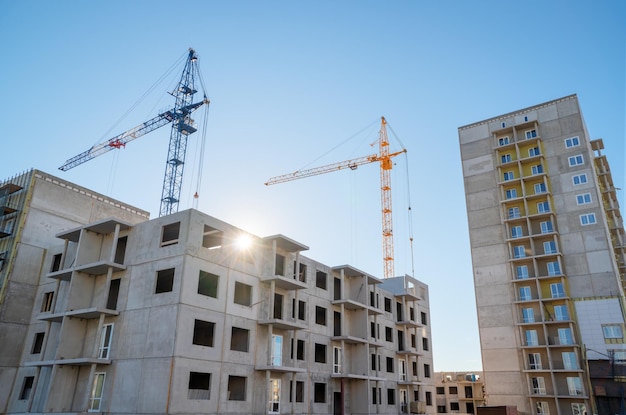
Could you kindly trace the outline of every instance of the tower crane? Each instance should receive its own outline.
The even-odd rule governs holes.
[[[406,153],[406,149],[397,152],[389,153],[389,144],[386,127],[387,123],[384,117],[381,117],[381,127],[378,140],[379,148],[379,153],[371,155],[308,169],[295,171],[296,172],[273,177],[268,180],[264,185],[272,185],[307,177],[337,171],[347,168],[354,170],[361,165],[377,162],[380,162],[381,212],[382,210],[382,240],[384,271],[384,278],[389,278],[394,277],[394,258],[393,237],[391,183],[390,172],[393,166],[391,158],[401,154]]]
[[[180,198],[186,153],[187,141],[189,135],[197,131],[194,124],[191,114],[200,107],[210,103],[205,94],[201,101],[193,103],[193,96],[197,91],[194,86],[196,77],[202,82],[197,62],[196,52],[190,48],[181,77],[175,89],[171,94],[175,99],[174,107],[159,114],[155,117],[133,128],[103,142],[95,145],[83,152],[67,160],[59,169],[66,171],[114,149],[120,149],[130,142],[167,124],[172,123],[161,198],[159,216],[162,216],[177,212]]]

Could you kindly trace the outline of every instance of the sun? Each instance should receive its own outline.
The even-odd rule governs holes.
[[[252,244],[252,238],[247,234],[243,234],[242,232],[235,240],[235,246],[240,250],[246,250],[250,248]]]

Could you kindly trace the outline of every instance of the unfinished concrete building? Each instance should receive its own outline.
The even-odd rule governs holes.
[[[57,220],[54,214],[43,214],[25,226],[19,244],[43,228],[51,236],[41,241],[36,257],[25,250],[15,258],[6,278],[16,279],[15,269],[29,281],[30,302],[23,305],[23,340],[16,352],[12,372],[2,377],[2,413],[74,413],[95,412],[125,414],[242,414],[360,414],[435,413],[428,287],[409,275],[382,280],[348,265],[330,267],[301,255],[308,247],[282,235],[260,238],[193,209],[150,220],[141,213],[106,211],[88,214],[79,203],[66,202],[81,220]],[[50,178],[72,195],[73,184]],[[52,197],[46,209],[53,212],[56,208]],[[55,198],[66,198],[62,192]]]
[[[482,372],[435,372],[435,378],[436,396],[435,401],[437,413],[470,414],[477,414],[477,408],[486,405],[484,390],[484,383],[482,379]]]
[[[580,415],[587,413],[613,414],[619,412],[623,394],[618,372],[591,372],[590,367],[616,368],[626,357],[624,330],[624,230],[616,195],[601,139],[592,140],[584,123],[577,97],[573,95],[458,128],[465,187],[483,367],[489,405],[514,405],[524,414]]]

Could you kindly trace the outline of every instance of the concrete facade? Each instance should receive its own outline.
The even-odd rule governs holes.
[[[153,414],[158,413],[205,414],[360,414],[435,413],[428,286],[409,276],[382,280],[348,265],[330,267],[301,255],[308,247],[282,235],[260,238],[194,209],[151,220],[134,218],[112,212],[106,217],[95,215],[84,222],[67,220],[49,227],[55,237],[41,242],[45,251],[36,262],[27,256],[15,261],[16,267],[38,262],[39,266],[24,273],[31,279],[32,304],[27,308],[23,345],[18,349],[15,368],[4,389],[6,413],[82,413]],[[45,214],[31,228],[32,233],[49,222]],[[245,236],[251,243],[245,248],[240,242]]]
[[[484,383],[482,379],[482,372],[435,372],[436,402],[437,413],[472,414],[476,414],[479,407],[485,406]]]
[[[462,159],[484,375],[489,406],[515,405],[524,414],[552,414],[615,413],[603,407],[596,395],[595,383],[587,368],[590,360],[608,360],[624,354],[624,230],[606,158],[601,154],[602,141],[589,138],[576,95],[566,97],[459,128],[460,151]]]

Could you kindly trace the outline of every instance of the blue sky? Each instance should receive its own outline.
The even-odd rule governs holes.
[[[481,365],[457,127],[575,93],[578,95],[591,137],[603,138],[617,187],[624,188],[626,3],[622,1],[308,1],[192,1],[178,4],[162,1],[64,1],[0,0],[0,84],[3,121],[1,179],[33,167],[147,210],[157,217],[170,130],[166,126],[129,144],[125,150],[109,153],[67,172],[56,170],[65,160],[156,115],[158,111],[174,104],[167,92],[175,80],[160,85],[123,122],[118,120],[190,46],[197,51],[207,94],[211,101],[199,209],[260,236],[282,233],[311,247],[305,255],[329,265],[349,264],[382,277],[379,171],[377,164],[268,187],[262,185],[269,177],[374,153],[380,116],[388,118],[392,149],[407,148],[407,156],[397,157],[392,176],[396,274],[412,273],[430,286],[435,371],[479,370]],[[201,133],[190,139],[181,208],[192,207],[191,194],[198,176],[193,164]],[[409,224],[415,241],[411,252]]]

